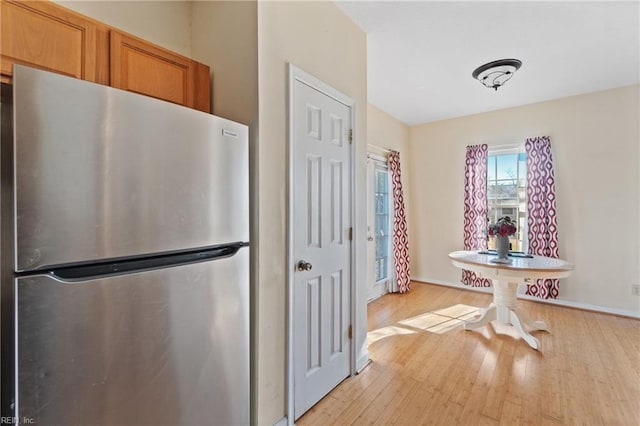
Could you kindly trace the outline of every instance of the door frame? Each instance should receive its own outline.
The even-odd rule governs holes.
[[[286,337],[286,415],[288,425],[293,426],[295,421],[294,406],[294,388],[293,323],[293,313],[294,266],[295,262],[293,246],[294,205],[293,200],[295,139],[294,104],[294,86],[296,81],[311,87],[345,105],[351,109],[351,119],[352,141],[349,146],[350,184],[350,204],[349,204],[352,232],[350,252],[351,271],[350,276],[350,298],[349,315],[351,319],[352,335],[350,346],[350,376],[355,375],[356,351],[355,339],[356,325],[356,300],[355,225],[355,144],[357,139],[355,125],[356,121],[355,100],[291,63],[288,63],[287,126],[288,133],[287,142],[288,158],[287,171],[287,241],[286,272],[287,294]]]

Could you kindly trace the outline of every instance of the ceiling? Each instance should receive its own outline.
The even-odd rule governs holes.
[[[412,1],[337,1],[338,6],[360,27],[367,33],[368,101],[408,125],[418,124],[640,83],[640,1],[620,2],[556,2]],[[496,91],[485,87],[471,76],[474,69],[487,62],[506,58],[520,59],[523,65],[505,85]]]

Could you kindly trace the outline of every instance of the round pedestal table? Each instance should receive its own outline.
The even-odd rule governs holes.
[[[574,266],[564,260],[539,256],[525,257],[509,257],[509,263],[495,263],[496,254],[485,254],[475,251],[457,251],[448,254],[454,266],[475,272],[478,276],[492,280],[493,302],[483,310],[479,318],[468,321],[464,324],[464,330],[472,330],[483,326],[493,321],[503,324],[513,326],[521,337],[534,349],[540,350],[540,342],[526,330],[524,325],[533,330],[548,330],[547,324],[542,321],[534,321],[521,309],[516,306],[518,284],[532,282],[541,278],[555,279],[564,278],[569,276]]]

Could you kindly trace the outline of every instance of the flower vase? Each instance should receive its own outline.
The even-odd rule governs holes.
[[[495,246],[496,244],[497,259],[508,259],[509,247],[509,240],[508,236],[496,235]]]

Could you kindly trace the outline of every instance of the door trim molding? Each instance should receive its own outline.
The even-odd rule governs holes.
[[[293,287],[294,283],[293,222],[294,213],[293,208],[294,158],[294,137],[295,131],[293,117],[294,93],[293,88],[296,80],[334,99],[350,108],[351,114],[352,142],[349,147],[350,183],[350,211],[351,225],[354,230],[350,248],[351,275],[350,286],[350,317],[353,330],[357,330],[356,323],[356,296],[355,221],[355,146],[357,140],[355,103],[353,99],[291,63],[288,63],[287,124],[287,148],[288,152],[287,159],[287,232],[286,281],[287,285],[286,346],[286,416],[289,425],[293,426],[295,421],[294,402],[293,325]],[[350,342],[350,376],[356,375],[356,348],[354,335]]]

